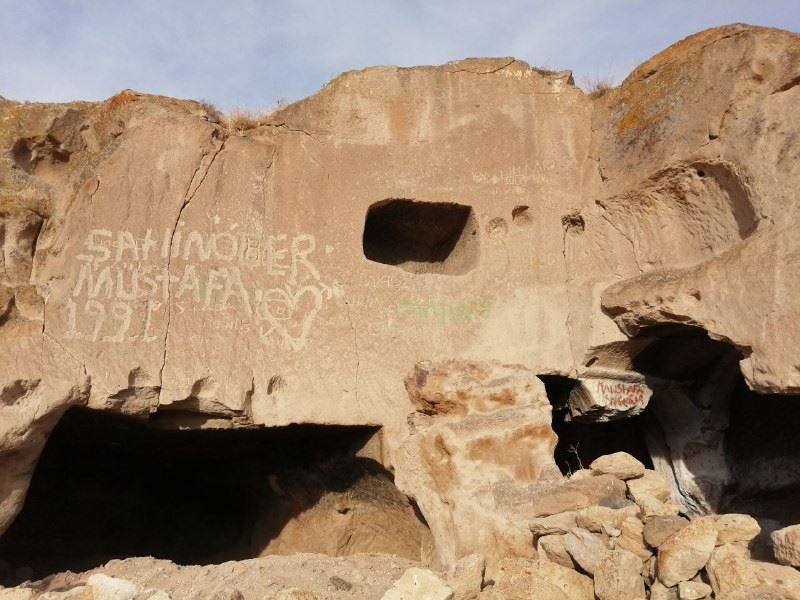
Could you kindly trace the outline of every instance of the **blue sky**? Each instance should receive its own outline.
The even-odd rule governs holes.
[[[19,100],[54,101],[103,99],[125,88],[173,96],[207,100],[226,110],[237,107],[255,110],[273,105],[279,99],[295,100],[312,93],[341,71],[379,64],[436,64],[470,56],[514,56],[534,65],[572,69],[579,84],[598,76],[619,81],[635,66],[669,44],[698,30],[734,21],[800,30],[800,0],[560,0],[540,1],[506,0],[292,0],[0,0],[0,95]]]

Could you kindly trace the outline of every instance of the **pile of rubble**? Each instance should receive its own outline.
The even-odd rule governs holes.
[[[538,558],[506,558],[487,569],[480,593],[463,590],[457,595],[442,582],[437,593],[430,589],[420,595],[388,595],[384,598],[535,598],[539,600],[597,599],[602,600],[699,600],[707,598],[738,600],[800,598],[800,573],[794,567],[800,566],[800,526],[787,527],[765,536],[755,518],[741,514],[723,514],[698,517],[692,520],[682,516],[663,477],[628,454],[621,452],[597,458],[588,469],[580,470],[548,495],[549,505],[542,516],[532,520],[530,526]],[[765,544],[770,545],[779,564],[754,558],[763,556]],[[408,577],[395,584],[408,586]]]

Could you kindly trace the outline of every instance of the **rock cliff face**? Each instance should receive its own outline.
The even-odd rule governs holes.
[[[468,59],[433,67],[373,68],[342,74],[313,96],[277,111],[253,129],[232,132],[206,104],[124,91],[104,102],[45,105],[0,101],[0,533],[10,527],[21,510],[44,443],[65,412],[85,408],[120,414],[166,430],[281,428],[294,424],[380,428],[379,435],[359,451],[392,472],[400,490],[415,500],[433,535],[433,560],[445,567],[476,551],[492,560],[533,555],[528,520],[546,516],[544,495],[560,481],[564,455],[585,460],[616,450],[625,435],[642,436],[651,465],[665,476],[683,512],[692,515],[734,507],[786,525],[800,521],[785,502],[800,485],[800,453],[792,445],[793,394],[800,394],[800,278],[800,243],[794,229],[800,221],[800,36],[786,31],[734,25],[697,33],[649,59],[616,88],[589,95],[574,85],[570,72],[543,71],[514,59]],[[556,447],[555,421],[568,415],[563,427],[586,427],[585,450],[610,426],[615,432],[592,457]],[[755,486],[749,456],[761,453],[769,476]],[[417,541],[428,539],[416,524],[408,524]],[[309,524],[326,521],[317,513],[304,517]],[[759,435],[748,431],[747,423],[762,423]]]

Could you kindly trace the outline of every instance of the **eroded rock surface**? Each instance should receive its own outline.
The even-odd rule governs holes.
[[[497,575],[495,596],[536,583],[547,597],[638,597],[642,580],[652,597],[698,596],[706,589],[694,578],[705,573],[716,595],[797,593],[792,568],[759,562],[747,553],[759,526],[735,517],[684,523],[678,518],[746,506],[777,528],[797,522],[790,501],[800,482],[788,411],[766,408],[800,396],[798,244],[800,165],[800,37],[790,32],[733,24],[695,34],[647,60],[617,87],[589,96],[574,85],[570,72],[547,72],[511,58],[462,60],[435,67],[383,67],[345,73],[312,96],[273,113],[249,130],[228,128],[208,105],[125,91],[103,102],[58,104],[0,103],[0,534],[17,518],[48,435],[71,406],[118,413],[164,428],[232,430],[307,424],[380,427],[381,443],[372,456],[389,474],[384,493],[352,508],[348,492],[324,496],[344,511],[332,553],[387,549],[387,531],[404,531],[402,556],[448,569],[478,552]],[[582,469],[566,482],[558,470],[550,401],[540,375],[550,388],[571,382],[564,409],[575,422],[602,425],[643,418],[653,471],[641,462]],[[303,548],[324,506],[299,509],[281,540],[288,552]],[[601,573],[600,584],[570,569],[579,561],[574,540],[587,535],[609,550],[587,569]],[[776,534],[776,551],[784,562],[797,564],[786,534]],[[375,508],[376,536],[350,536]],[[411,565],[391,569],[381,594]],[[769,422],[769,430],[750,432],[752,422]],[[781,417],[752,418],[762,408]],[[306,593],[287,585],[283,595]]]

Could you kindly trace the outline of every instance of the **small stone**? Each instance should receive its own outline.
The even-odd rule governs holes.
[[[535,538],[545,535],[560,534],[564,534],[574,529],[577,525],[576,518],[578,513],[574,511],[568,511],[544,517],[535,518],[529,521],[529,529]]]
[[[779,600],[800,598],[800,572],[792,567],[761,561],[756,561],[749,558],[747,548],[740,545],[728,544],[716,548],[706,566],[706,571],[715,598],[737,600]]]
[[[672,535],[684,527],[689,523],[688,519],[677,515],[656,515],[645,518],[643,531],[644,541],[650,546],[657,549],[662,543]]]
[[[584,571],[592,575],[598,563],[609,550],[607,546],[599,535],[592,533],[580,528],[577,528],[564,536],[564,544],[567,551],[572,558],[580,567]]]
[[[678,591],[678,587],[669,587],[665,586],[656,578],[650,586],[650,593],[649,600],[679,600]]]
[[[689,581],[687,582],[680,582],[678,585],[678,594],[680,600],[702,600],[708,597],[712,591],[711,587],[705,583],[697,581]]]
[[[628,489],[635,502],[639,496],[651,496],[663,502],[672,500],[671,488],[661,473],[648,469],[638,478],[626,482]]]
[[[553,535],[546,535],[539,538],[537,542],[537,551],[540,558],[558,564],[567,568],[575,569],[576,565],[566,548],[564,540],[564,535],[555,534]]]
[[[601,533],[614,537],[619,536],[621,525],[627,518],[636,517],[639,513],[639,508],[634,504],[621,508],[611,508],[603,506],[594,506],[588,507],[579,511],[576,516],[576,525],[594,533]]]
[[[652,516],[677,515],[679,511],[679,507],[674,501],[671,494],[671,489],[662,475],[652,470],[646,470],[642,477],[626,481],[629,494],[640,508],[644,517]]]
[[[645,597],[644,581],[641,575],[642,561],[635,555],[623,549],[615,549],[605,554],[597,564],[594,573],[594,589],[598,600],[636,600]]]
[[[573,570],[545,560],[503,559],[498,562],[494,576],[495,584],[482,592],[481,598],[487,597],[493,600],[503,600],[534,597],[538,600],[594,600],[593,584],[590,578]]]
[[[800,568],[800,525],[793,525],[772,532],[771,537],[775,559],[782,564]]]
[[[717,532],[712,522],[708,520],[697,519],[675,533],[662,543],[658,549],[658,563],[657,572],[659,580],[668,587],[674,586],[681,582],[690,580],[706,565],[716,545]]]
[[[757,537],[761,533],[761,528],[757,521],[751,516],[744,514],[729,513],[729,514],[714,515],[707,517],[713,519],[718,534],[717,545],[743,543],[747,544]]]
[[[592,597],[592,580],[574,570],[563,567],[554,563],[550,563],[546,561],[536,561],[533,573],[542,580],[552,585],[563,592],[568,599],[573,600],[590,600]]]
[[[598,475],[593,477],[576,480],[571,479],[557,486],[546,489],[534,496],[531,500],[532,517],[540,517],[549,516],[564,512],[577,510],[612,500],[617,500],[624,505],[627,488],[624,482],[611,475]]]
[[[593,461],[590,466],[591,470],[599,474],[605,474],[612,475],[622,480],[626,480],[638,478],[643,476],[645,472],[645,467],[639,460],[624,451],[602,456]]]
[[[382,597],[382,600],[451,600],[454,595],[453,590],[445,584],[442,580],[429,570],[415,567],[406,570],[403,574]]]
[[[644,561],[648,559],[652,556],[652,552],[649,547],[645,544],[643,534],[644,526],[640,520],[636,518],[628,518],[620,525],[620,534],[616,541],[616,547],[626,550],[636,555],[640,560]]]

